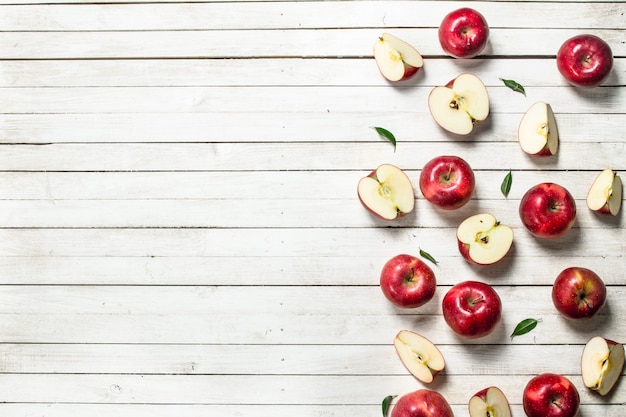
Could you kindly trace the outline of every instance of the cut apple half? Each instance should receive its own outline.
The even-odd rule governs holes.
[[[374,57],[380,72],[388,80],[394,82],[408,79],[415,75],[423,65],[423,59],[420,53],[413,46],[401,39],[389,33],[383,33],[375,43],[373,49]]]
[[[625,358],[625,352],[623,344],[597,336],[590,339],[584,347],[581,360],[581,373],[584,385],[604,396],[610,392],[620,377],[624,366]]]
[[[417,379],[425,383],[429,383],[433,381],[435,376],[445,368],[445,361],[443,356],[439,349],[428,339],[414,332],[406,330],[402,330],[396,336],[394,340],[394,346],[399,357],[406,369]]]
[[[612,169],[605,169],[596,177],[589,190],[586,198],[587,206],[593,211],[603,214],[609,214],[615,216],[619,213],[622,201],[622,180]]]
[[[540,101],[533,104],[524,115],[521,120],[518,129],[518,141],[523,151],[529,155],[540,157],[555,155],[558,149],[559,143],[558,131],[555,117],[552,108],[548,103]]]
[[[366,209],[375,215],[386,220],[391,220],[404,215],[412,211],[414,207],[415,201],[414,190],[411,182],[407,175],[399,168],[394,165],[388,164],[382,164],[370,174],[359,181],[357,189],[359,199]]]
[[[497,387],[491,386],[480,391],[471,397],[468,405],[470,417],[510,417],[512,416],[508,400],[504,393]]]
[[[463,257],[470,262],[479,265],[489,265],[497,262],[503,258],[509,251],[512,245],[513,239],[513,231],[511,227],[502,224],[492,215],[487,213],[483,213],[468,217],[457,227],[457,238],[459,250]]]
[[[428,99],[428,105],[431,114],[439,126],[446,130],[459,135],[467,135],[473,130],[474,126],[487,118],[489,114],[489,99],[486,87],[478,77],[469,73],[463,73],[444,86],[438,86],[431,90]]]

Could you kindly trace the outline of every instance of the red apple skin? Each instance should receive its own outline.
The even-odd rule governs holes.
[[[470,339],[483,337],[491,333],[500,321],[502,308],[501,299],[495,290],[488,284],[476,281],[464,281],[453,286],[445,295],[442,301],[442,308],[444,319],[448,325],[456,334]]]
[[[574,199],[570,193],[563,187],[557,184],[551,183],[541,183],[534,186],[525,193],[520,202],[519,211],[519,215],[523,224],[530,233],[539,238],[557,238],[563,235],[570,230],[574,223],[576,218],[576,204]]]
[[[486,47],[489,37],[489,27],[483,15],[473,9],[465,7],[453,11],[446,15],[439,26],[438,35],[439,41],[443,50],[449,55],[455,58],[462,58],[467,59],[472,58],[480,54]]]
[[[574,86],[591,88],[602,84],[609,76],[613,66],[613,55],[610,46],[602,39],[597,36],[589,34],[582,34],[573,37],[565,41],[558,50],[556,58],[557,67],[562,76]]]
[[[422,193],[427,200],[437,207],[446,210],[454,210],[460,208],[470,200],[475,187],[475,178],[473,170],[465,160],[457,156],[438,156],[426,163],[421,172],[419,180],[419,186]]]
[[[436,290],[436,276],[430,267],[420,259],[412,255],[404,254],[400,254],[395,256],[387,261],[382,269],[380,277],[380,286],[383,293],[390,302],[399,307],[406,308],[416,308],[422,306],[433,298]]]
[[[419,389],[419,390],[405,394],[398,399],[391,412],[391,417],[454,417],[452,409],[446,399],[439,393],[435,391],[426,389]]]
[[[525,412],[528,417],[574,417],[579,409],[580,401],[579,394],[574,384],[568,379],[561,375],[550,373],[545,373],[536,376],[529,381],[523,392],[523,407]]]
[[[581,267],[571,267],[565,269],[558,274],[553,284],[552,295],[553,304],[560,313],[567,318],[575,320],[591,318],[599,312],[606,302],[607,294],[606,287],[603,281],[594,271]]]

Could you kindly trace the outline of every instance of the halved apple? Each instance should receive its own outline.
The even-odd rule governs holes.
[[[430,93],[428,99],[429,110],[434,119],[443,129],[459,135],[467,135],[473,130],[474,126],[487,118],[489,114],[489,98],[487,90],[484,84],[476,75],[464,72],[444,86],[437,86]]]
[[[502,224],[492,215],[487,213],[483,213],[468,217],[457,227],[457,238],[459,250],[463,257],[471,263],[482,265],[489,265],[497,262],[503,258],[508,252],[512,245],[513,239],[513,230],[508,226]]]
[[[609,393],[614,386],[621,375],[625,360],[625,353],[624,346],[620,343],[610,340],[600,336],[595,336],[588,341],[583,350],[581,361],[581,373],[584,385],[603,396]]]
[[[435,376],[445,368],[445,361],[443,356],[439,349],[428,339],[414,332],[406,330],[401,330],[396,336],[394,340],[394,346],[400,359],[408,371],[417,379],[425,383],[429,383],[433,381]]]
[[[557,153],[559,142],[558,131],[555,117],[551,106],[545,102],[540,101],[533,104],[524,115],[521,120],[518,129],[518,140],[521,147],[524,152],[530,155],[538,157],[542,157],[554,155]]]
[[[612,169],[605,169],[598,175],[592,184],[588,192],[586,201],[589,208],[594,211],[603,214],[609,214],[616,216],[620,211],[622,200],[622,180]]]
[[[492,386],[484,389],[478,392],[471,397],[468,405],[470,417],[510,417],[512,416],[508,400],[503,392],[498,387]]]
[[[415,199],[414,190],[411,182],[407,175],[399,168],[390,164],[382,164],[370,174],[359,181],[357,189],[359,199],[366,209],[375,215],[386,220],[391,220],[404,215],[410,212],[414,209]]]
[[[413,46],[401,39],[389,33],[383,33],[375,43],[373,50],[375,60],[382,75],[390,81],[394,82],[408,79],[415,75],[423,65],[423,59],[420,53]]]

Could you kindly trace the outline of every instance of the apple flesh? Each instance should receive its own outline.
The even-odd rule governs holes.
[[[500,298],[495,290],[488,284],[476,281],[465,281],[452,286],[445,295],[442,301],[442,309],[444,320],[455,333],[466,338],[477,338],[485,336],[491,333],[500,321],[502,306]]]
[[[468,405],[470,417],[510,417],[512,416],[508,400],[504,393],[497,387],[493,386],[484,389],[478,392],[471,397]]]
[[[471,216],[464,220],[457,228],[457,239],[459,251],[464,258],[471,263],[479,265],[488,265],[493,264],[501,260],[509,251],[513,242],[513,231],[511,227],[501,224],[493,215],[486,213]]]
[[[624,346],[620,343],[598,336],[590,339],[584,347],[581,360],[581,373],[583,382],[585,386],[597,392],[603,396],[607,395],[613,388],[620,377],[624,366],[625,356]]]
[[[414,76],[422,67],[424,63],[422,56],[413,46],[401,39],[389,33],[383,33],[375,43],[373,49],[374,57],[380,72],[388,80],[394,82],[408,79]]]
[[[411,212],[414,208],[415,201],[414,190],[411,182],[407,175],[399,168],[390,164],[382,164],[375,170],[359,181],[357,189],[359,199],[365,208],[376,216],[385,220],[392,220]]]
[[[484,84],[475,74],[464,73],[459,75],[444,86],[438,86],[432,89],[428,97],[428,106],[431,114],[438,125],[449,132],[460,135],[466,135],[472,132],[475,126],[486,119],[489,114],[489,98],[487,90]]]
[[[443,50],[449,55],[455,58],[467,59],[472,58],[480,54],[485,48],[488,42],[489,36],[489,27],[483,15],[474,9],[465,7],[452,11],[445,16],[440,24],[438,31],[438,39]]]
[[[414,332],[406,330],[401,330],[396,336],[394,340],[394,346],[401,361],[408,371],[417,379],[425,383],[431,383],[436,375],[440,373],[445,367],[445,361],[443,356],[439,349],[428,339]]]
[[[533,104],[527,111],[521,119],[518,130],[518,140],[521,147],[524,152],[532,156],[542,157],[554,155],[557,153],[559,142],[556,120],[552,108],[548,103],[539,101]]]
[[[532,378],[527,384],[523,391],[523,409],[528,417],[573,417],[577,414],[580,404],[580,399],[579,394],[574,384],[568,379],[562,375],[551,373],[543,373]]]
[[[459,208],[466,204],[470,199],[475,187],[475,177],[472,169],[468,163],[463,159],[457,156],[450,156],[446,155],[436,157],[427,162],[422,169],[419,180],[419,187],[426,200],[441,209],[448,210],[454,210]]]
[[[552,291],[552,296],[553,304],[560,313],[567,318],[573,320],[590,318],[597,314],[606,303],[607,293],[605,284],[602,280],[596,273],[589,269],[581,267],[571,267],[565,269],[558,274],[553,284]]]
[[[576,218],[576,204],[574,199],[567,189],[557,184],[547,182],[538,184],[530,188],[523,196],[520,202],[519,209],[519,215],[522,223],[531,234],[539,238],[557,238],[562,236],[570,230],[574,223]]]
[[[612,69],[614,60],[611,48],[604,40],[597,36],[589,34],[580,34],[567,39],[561,46],[558,51],[556,57],[557,68],[563,77],[574,86],[591,88],[602,84],[608,77]]]
[[[433,298],[436,288],[436,276],[430,267],[423,261],[415,256],[406,254],[401,254],[395,256],[387,261],[383,267],[380,276],[380,286],[386,298],[396,306],[406,308],[414,308],[422,306]]]
[[[444,396],[435,391],[426,389],[420,389],[406,394],[405,394],[398,399],[391,411],[391,417],[454,417],[453,411]]]
[[[600,214],[608,214],[617,216],[621,208],[622,198],[622,179],[612,169],[605,169],[599,173],[589,189],[586,200],[588,208]]]

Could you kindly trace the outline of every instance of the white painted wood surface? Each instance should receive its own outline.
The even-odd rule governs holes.
[[[0,214],[0,414],[7,416],[179,416],[380,416],[380,403],[387,394],[402,394],[424,386],[406,373],[391,344],[396,333],[405,327],[427,335],[441,348],[449,366],[430,388],[442,391],[460,417],[472,393],[489,385],[499,385],[510,399],[515,416],[522,416],[521,391],[533,374],[551,371],[567,375],[576,383],[582,398],[581,417],[626,415],[626,382],[604,399],[583,388],[578,363],[584,342],[597,333],[626,343],[626,230],[623,217],[604,219],[587,210],[584,200],[591,181],[603,167],[626,172],[626,2],[471,2],[485,15],[492,29],[490,46],[483,56],[467,62],[444,57],[435,36],[442,15],[467,2],[421,1],[77,2],[0,1]],[[376,221],[360,206],[355,193],[357,180],[384,161],[403,167],[416,185],[421,167],[429,158],[446,153],[459,154],[475,168],[478,184],[473,202],[455,212],[437,212],[417,193],[416,213],[391,224]],[[486,82],[492,102],[490,119],[467,138],[446,135],[432,121],[425,102],[429,90],[464,71],[474,72]],[[486,338],[469,342],[454,336],[441,318],[440,301],[447,288],[466,278],[491,282],[504,300],[504,318],[498,330]],[[377,286],[379,271],[386,259],[401,252],[417,253],[420,246],[438,259],[436,299],[422,308],[406,312],[389,306]],[[548,179],[566,186],[578,201],[578,222],[566,238],[540,243],[522,229],[517,213],[519,200],[528,187]],[[610,42],[616,57],[614,71],[604,86],[585,91],[569,87],[555,69],[554,56],[562,40],[584,31],[600,35]],[[574,265],[595,269],[609,285],[609,303],[600,316],[589,322],[572,324],[557,315],[550,301],[550,284],[561,269]],[[515,229],[514,251],[502,263],[486,268],[471,267],[458,255],[453,234],[459,221],[478,210],[491,212]],[[536,162],[523,155],[516,142],[516,126],[523,112],[536,100],[550,101],[556,113],[562,140],[558,157]],[[381,31],[391,31],[416,45],[426,57],[425,70],[412,81],[390,86],[379,74],[370,49]],[[531,334],[509,339],[515,324],[528,316],[543,320]],[[385,126],[398,137],[397,151],[377,136],[371,126]],[[527,97],[503,87],[500,77],[515,79],[526,87]],[[508,199],[501,195],[499,185],[510,168],[515,179]]]

